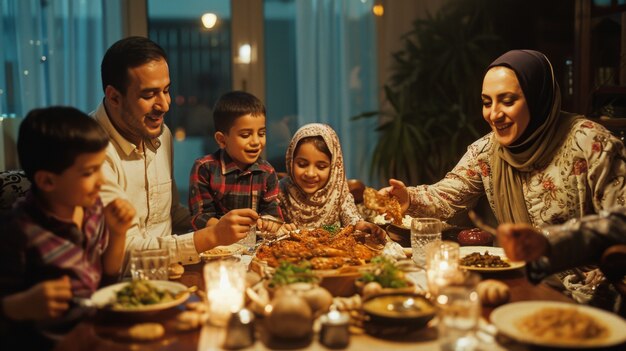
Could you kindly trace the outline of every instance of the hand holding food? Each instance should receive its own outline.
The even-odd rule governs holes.
[[[542,256],[548,255],[549,245],[547,238],[540,232],[529,224],[512,224],[506,223],[498,226],[497,231],[498,242],[504,250],[507,256],[514,261],[533,261],[538,259]]]
[[[254,210],[246,208],[242,208],[240,209],[231,210],[223,216],[222,216],[215,226],[214,232],[219,233],[219,237],[222,241],[219,245],[229,245],[243,239],[248,234],[250,227],[254,225],[259,217],[257,213]]]
[[[386,195],[379,192],[372,188],[366,187],[364,194],[364,204],[366,207],[376,211],[380,214],[383,214],[395,224],[400,225],[402,224],[402,215],[403,211],[397,198],[388,193]]]

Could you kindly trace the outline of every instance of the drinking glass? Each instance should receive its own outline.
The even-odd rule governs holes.
[[[239,244],[243,245],[246,249],[247,253],[251,254],[254,252],[256,244],[257,232],[257,227],[258,226],[255,225],[251,226],[246,237],[238,241]]]
[[[131,275],[133,280],[168,280],[169,270],[169,255],[167,249],[148,249],[144,250],[131,250],[130,267]]]
[[[442,232],[442,223],[439,219],[433,218],[414,218],[411,223],[411,238],[412,256],[417,265],[424,267],[426,262],[426,253],[429,247],[435,243],[440,242],[442,237],[441,230]]]
[[[475,273],[459,271],[455,279],[449,281],[447,285],[440,286],[435,301],[438,308],[438,329],[440,348],[443,351],[465,351],[476,350],[478,345],[478,341],[475,335],[481,311],[481,307],[476,286],[481,278]]]

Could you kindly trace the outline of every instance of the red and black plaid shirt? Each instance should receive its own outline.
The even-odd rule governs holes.
[[[230,210],[241,208],[253,208],[259,215],[266,214],[272,215],[278,218],[283,218],[278,203],[278,180],[275,170],[267,161],[259,159],[244,170],[239,169],[229,155],[224,150],[220,149],[214,153],[195,160],[190,176],[189,207],[192,217],[192,224],[195,229],[204,228],[211,217],[220,218]]]

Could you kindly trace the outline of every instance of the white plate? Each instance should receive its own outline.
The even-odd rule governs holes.
[[[491,321],[498,329],[502,333],[521,342],[537,345],[551,347],[565,347],[569,349],[574,349],[593,348],[610,346],[620,344],[626,342],[626,321],[618,316],[612,313],[588,306],[571,303],[548,301],[526,301],[522,302],[511,303],[497,308],[492,312],[490,317]],[[592,339],[582,343],[580,340],[563,338],[548,341],[539,339],[535,336],[522,331],[515,326],[516,322],[527,316],[537,312],[539,310],[546,307],[575,309],[592,317],[597,321],[609,329],[609,336],[599,339]]]
[[[149,283],[157,289],[170,291],[171,293],[175,295],[183,291],[178,297],[171,301],[155,304],[148,305],[129,308],[123,307],[116,307],[109,309],[118,312],[146,312],[163,310],[172,307],[176,306],[186,301],[189,297],[189,293],[186,286],[178,282],[155,280],[150,280]],[[98,290],[92,295],[91,300],[100,308],[107,308],[107,305],[114,301],[117,292],[129,284],[131,282],[123,282],[105,287]]]
[[[234,244],[227,246],[218,246],[210,250],[200,253],[199,256],[204,259],[215,259],[229,257],[241,253],[245,250],[244,246],[240,244]]]
[[[460,248],[460,259],[470,254],[477,252],[483,255],[487,251],[490,255],[494,255],[499,256],[504,261],[509,263],[511,265],[508,267],[488,267],[460,266],[471,271],[493,272],[513,270],[518,269],[525,266],[525,262],[510,261],[505,254],[503,249],[499,247],[479,246],[464,246]]]

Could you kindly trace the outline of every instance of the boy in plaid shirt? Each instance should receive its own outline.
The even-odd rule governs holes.
[[[266,161],[259,158],[266,144],[266,112],[263,103],[256,97],[246,92],[234,91],[225,94],[219,98],[214,108],[213,117],[216,130],[215,137],[220,149],[195,161],[190,176],[189,208],[192,216],[192,225],[196,230],[215,223],[230,210],[242,208],[251,208],[261,215],[270,215],[282,220],[282,215],[278,205],[278,180],[274,168]],[[274,233],[281,227],[277,223],[260,219],[257,222],[259,229]]]

